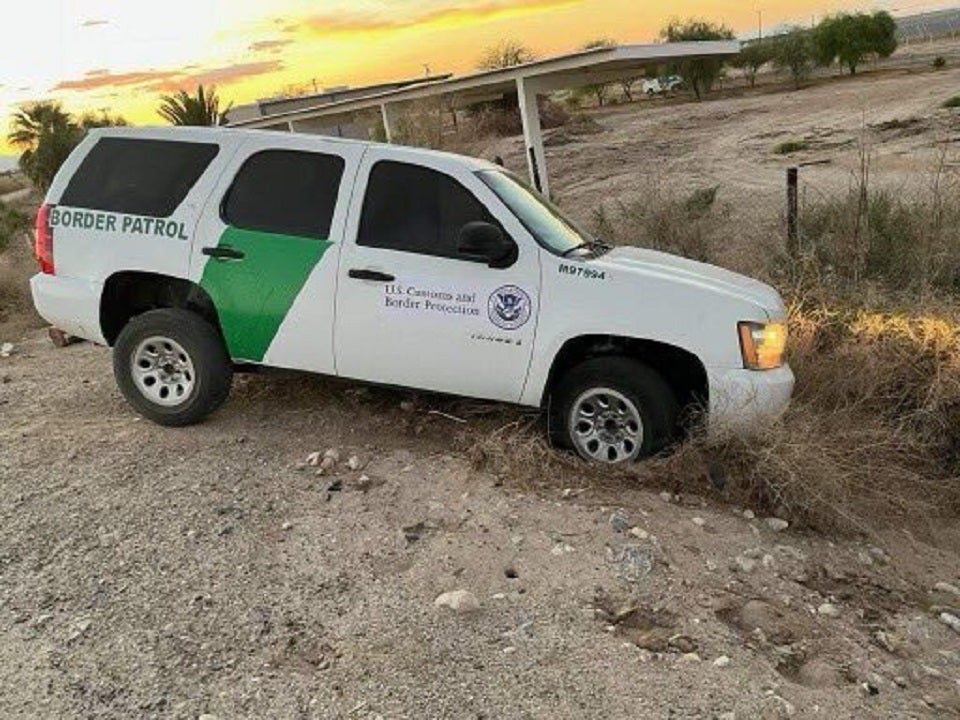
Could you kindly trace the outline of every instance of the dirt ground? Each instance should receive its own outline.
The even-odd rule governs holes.
[[[960,565],[955,554],[925,545],[901,530],[870,542],[804,534],[695,495],[678,496],[660,487],[595,486],[585,473],[567,469],[535,488],[476,469],[470,449],[491,430],[517,420],[518,410],[472,404],[468,414],[454,401],[309,377],[267,374],[238,377],[230,403],[202,427],[166,430],[141,420],[126,406],[112,382],[109,350],[82,344],[55,350],[30,314],[5,299],[0,316],[0,342],[15,343],[10,358],[0,358],[0,716],[14,718],[788,718],[960,718],[960,636],[938,619],[941,612],[960,612]],[[795,94],[730,98],[697,106],[616,109],[597,118],[605,131],[548,150],[561,201],[583,215],[598,201],[628,196],[645,177],[719,184],[733,199],[778,192],[786,160],[771,153],[780,137],[856,139],[863,125],[919,117],[924,133],[879,137],[877,153],[893,177],[923,170],[927,150],[954,125],[956,116],[936,107],[960,85],[960,68],[916,78],[905,73],[832,82]],[[13,250],[0,260],[5,290],[23,281],[25,250]],[[461,612],[434,605],[440,594],[460,590],[471,592],[480,607]],[[341,460],[321,476],[307,461],[310,453],[336,449]],[[839,179],[857,151],[840,144],[829,151]]]

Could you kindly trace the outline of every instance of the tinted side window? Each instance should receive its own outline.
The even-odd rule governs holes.
[[[471,221],[483,221],[498,224],[489,212],[470,192],[454,179],[442,173],[423,167],[396,162],[380,161],[371,170],[357,241],[358,245],[453,258],[461,257],[457,250],[459,230]]]
[[[269,150],[252,155],[242,166],[224,200],[222,208],[222,216],[225,222],[242,229],[322,239],[328,239],[346,162],[341,157],[317,153],[282,150]]]
[[[177,208],[218,153],[219,145],[190,142],[108,137],[99,140],[85,157],[69,182],[59,203],[68,206],[161,218],[169,217]]]

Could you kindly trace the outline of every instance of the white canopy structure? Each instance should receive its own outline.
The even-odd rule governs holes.
[[[485,71],[433,82],[426,82],[399,89],[298,110],[234,122],[229,126],[297,132],[316,132],[329,125],[330,119],[378,108],[381,113],[388,142],[393,141],[398,103],[442,97],[451,109],[463,108],[479,102],[494,100],[514,93],[518,96],[531,184],[549,198],[549,185],[537,96],[553,92],[639,76],[645,67],[694,58],[722,58],[738,55],[741,46],[736,40],[604,47],[536,61],[503,69]]]

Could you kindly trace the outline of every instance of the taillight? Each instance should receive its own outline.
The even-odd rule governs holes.
[[[40,265],[41,272],[54,275],[53,234],[50,224],[50,214],[54,206],[44,203],[38,210],[35,223],[35,239],[34,254]]]

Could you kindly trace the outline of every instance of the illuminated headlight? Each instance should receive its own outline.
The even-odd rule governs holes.
[[[787,340],[787,326],[783,323],[768,323],[742,322],[738,325],[742,355],[745,367],[752,370],[772,370],[782,366]]]

